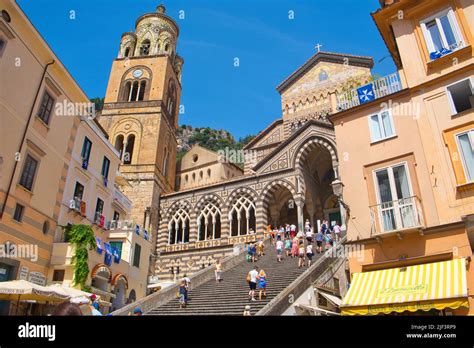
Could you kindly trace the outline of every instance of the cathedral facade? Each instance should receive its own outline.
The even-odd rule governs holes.
[[[153,273],[162,281],[174,279],[185,274],[189,275],[214,263],[218,259],[232,254],[237,246],[263,238],[266,226],[293,223],[302,229],[306,218],[315,227],[322,218],[345,225],[345,213],[341,198],[342,185],[339,179],[338,166],[344,154],[337,154],[333,124],[328,119],[329,115],[338,111],[344,100],[339,97],[355,87],[368,83],[371,79],[372,58],[324,52],[317,52],[277,87],[281,97],[282,115],[262,131],[244,148],[245,163],[242,169],[233,164],[229,156],[195,146],[177,163],[176,158],[178,117],[183,59],[175,53],[179,30],[175,21],[165,14],[165,8],[160,5],[155,13],[145,14],[136,21],[135,31],[123,33],[118,57],[114,60],[100,122],[107,131],[111,141],[122,155],[121,172],[129,184],[124,192],[133,202],[132,215],[151,235],[156,246],[156,257],[152,262]]]

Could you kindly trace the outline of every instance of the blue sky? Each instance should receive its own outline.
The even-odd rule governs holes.
[[[185,60],[182,83],[183,89],[181,103],[185,108],[185,113],[180,115],[180,124],[228,130],[237,138],[250,134],[256,134],[281,115],[280,97],[275,87],[316,52],[315,45],[321,43],[323,51],[373,56],[375,63],[373,73],[384,75],[396,71],[392,58],[377,61],[389,54],[369,13],[379,8],[378,0],[208,0],[169,0],[163,1],[167,9],[166,13],[175,19],[180,27],[180,36],[178,40],[178,52]],[[16,0],[48,43],[89,97],[104,97],[112,60],[116,57],[122,32],[133,31],[135,20],[142,14],[154,11],[160,0]],[[239,57],[240,67],[234,67],[234,57]],[[179,11],[184,11],[184,19],[178,19]],[[70,10],[75,11],[75,19],[70,19]],[[289,19],[289,11],[293,11],[295,19]]]

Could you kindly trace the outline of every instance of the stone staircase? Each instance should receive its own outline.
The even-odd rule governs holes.
[[[195,288],[191,285],[191,289],[188,295],[189,299],[187,307],[180,309],[178,299],[173,299],[147,312],[146,315],[242,315],[246,304],[251,306],[251,314],[254,315],[274,298],[297,278],[301,274],[309,268],[307,266],[300,269],[297,266],[298,259],[284,256],[282,262],[277,262],[276,253],[273,246],[266,249],[266,254],[255,263],[251,263],[244,260],[229,270],[224,270],[223,277],[224,280],[220,283],[216,283],[214,279],[208,281]],[[267,299],[258,300],[258,291],[256,297],[257,301],[253,302],[248,302],[248,294],[249,288],[245,278],[247,274],[255,265],[267,273]],[[316,254],[313,258],[313,263],[322,255]]]

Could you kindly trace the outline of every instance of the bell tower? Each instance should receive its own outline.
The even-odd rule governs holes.
[[[122,163],[120,170],[128,185],[124,185],[123,191],[132,201],[132,217],[141,229],[146,229],[155,242],[158,228],[159,197],[163,193],[171,192],[174,188],[176,165],[178,113],[181,91],[181,74],[184,61],[176,52],[177,41],[179,34],[179,27],[173,19],[165,14],[165,6],[159,5],[155,12],[142,15],[135,21],[135,30],[122,34],[118,57],[113,61],[103,108],[99,121],[109,135],[110,141],[121,154]]]

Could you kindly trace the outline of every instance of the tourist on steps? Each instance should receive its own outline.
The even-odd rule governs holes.
[[[187,304],[187,289],[186,284],[184,280],[181,280],[179,290],[179,298],[180,308],[185,308]]]
[[[188,292],[190,291],[191,281],[189,277],[188,277],[186,273],[185,273],[182,279],[185,282],[186,288]]]
[[[257,242],[256,251],[257,249],[257,257],[262,257],[264,254],[264,244],[263,240],[261,240]]]
[[[250,291],[249,292],[249,301],[256,301],[255,298],[255,292],[257,284],[258,268],[256,265],[247,275],[247,279],[246,279],[249,284]]]
[[[223,280],[222,277],[223,268],[221,263],[219,258],[216,262],[215,277],[217,283],[221,282]]]
[[[311,226],[310,228],[306,230],[305,235],[306,235],[306,239],[310,245],[311,244],[313,243],[313,232]]]
[[[267,278],[266,274],[262,268],[259,273],[257,277],[258,281],[259,295],[259,300],[262,300],[262,294],[264,298],[266,298],[266,294]]]
[[[316,243],[317,247],[316,251],[319,253],[321,253],[323,250],[322,244],[323,242],[323,234],[321,230],[319,230],[316,235]]]
[[[285,249],[286,255],[287,257],[291,256],[291,250],[292,244],[291,240],[288,235],[288,237],[285,241]]]
[[[298,238],[294,237],[292,242],[292,246],[291,253],[293,258],[298,256]]]
[[[277,261],[280,262],[282,261],[282,257],[283,249],[284,244],[280,237],[279,235],[276,243]]]
[[[251,262],[251,257],[250,246],[250,242],[249,244],[245,244],[245,249],[244,249],[246,253],[246,261]]]
[[[310,267],[311,266],[312,258],[314,255],[313,249],[313,245],[309,243],[308,244],[306,248],[306,255],[308,259],[308,267]]]
[[[284,237],[284,236],[286,232],[285,227],[282,225],[280,225],[280,227],[278,231],[278,234],[283,241]]]
[[[292,224],[290,226],[290,238],[292,238],[293,239],[296,235],[296,225]]]
[[[249,253],[251,257],[251,262],[256,262],[257,260],[256,253],[257,253],[255,244],[253,243],[251,243],[249,247]]]
[[[335,235],[335,239],[336,243],[339,243],[341,239],[341,234],[342,230],[339,221],[337,221],[335,225],[333,227],[333,231]]]
[[[298,242],[298,253],[299,257],[298,264],[298,268],[304,267],[305,265],[305,247],[303,239],[299,239]]]

